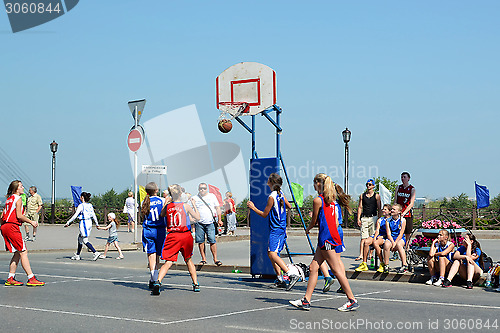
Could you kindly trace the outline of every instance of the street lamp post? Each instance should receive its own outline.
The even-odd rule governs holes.
[[[50,149],[52,153],[52,187],[51,208],[51,223],[54,224],[55,220],[55,155],[57,151],[58,147],[58,145],[53,139],[53,141],[50,145]]]
[[[344,186],[344,190],[347,195],[348,193],[348,182],[349,162],[349,144],[348,146],[351,136],[351,131],[349,131],[347,127],[346,128],[342,133],[343,140],[345,144],[345,167]],[[347,208],[344,213],[344,214],[346,221],[348,217],[348,213]]]

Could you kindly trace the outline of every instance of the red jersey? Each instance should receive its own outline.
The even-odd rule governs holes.
[[[166,217],[167,219],[167,232],[185,232],[191,230],[191,225],[189,217],[184,208],[184,203],[180,202],[172,202],[167,205]]]
[[[404,187],[403,185],[399,185],[397,189],[396,202],[396,203],[401,205],[402,207],[402,211],[403,211],[407,208],[410,203],[411,194],[414,187],[411,185],[405,188]],[[411,217],[413,216],[412,212],[412,208],[404,217]]]
[[[19,225],[23,224],[18,220],[16,210],[16,202],[22,198],[19,195],[13,194],[7,200],[3,211],[2,220],[7,223],[13,223]]]

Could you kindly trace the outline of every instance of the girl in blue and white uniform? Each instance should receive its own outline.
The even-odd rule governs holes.
[[[478,242],[473,234],[466,234],[462,240],[462,244],[453,255],[454,260],[450,269],[447,279],[444,280],[441,286],[444,287],[451,287],[451,282],[457,273],[464,279],[466,279],[466,289],[472,289],[474,283],[479,279],[483,272],[483,265],[482,254],[479,242]]]
[[[390,217],[391,205],[385,204],[382,209],[382,217],[379,218],[376,223],[374,235],[367,238],[364,243],[363,254],[363,262],[354,270],[359,272],[368,270],[367,261],[369,251],[372,244],[374,248],[378,257],[381,258],[381,248],[388,238],[387,235],[387,221]],[[385,265],[382,261],[376,272],[384,272]]]
[[[80,221],[79,226],[78,244],[77,251],[73,257],[70,258],[73,260],[81,260],[80,254],[84,243],[93,253],[93,259],[94,261],[98,259],[100,255],[100,252],[97,252],[93,246],[89,241],[89,238],[92,227],[92,218],[95,222],[97,227],[100,227],[92,205],[89,202],[91,194],[87,192],[82,192],[81,197],[82,203],[78,205],[77,209],[75,213],[67,222],[63,227],[69,227],[74,220],[78,217]]]
[[[427,260],[429,270],[431,277],[426,283],[428,285],[441,286],[446,274],[449,270],[451,266],[453,252],[454,248],[454,244],[449,240],[449,233],[445,228],[439,231],[437,238],[433,240],[429,253]]]
[[[289,302],[294,306],[306,310],[310,310],[310,301],[317,282],[319,269],[325,260],[332,269],[348,299],[348,300],[343,306],[338,308],[339,311],[349,311],[356,310],[359,306],[353,294],[346,276],[344,266],[340,258],[340,254],[335,251],[336,247],[343,244],[338,233],[339,216],[335,202],[337,198],[337,193],[335,186],[330,177],[323,174],[317,174],[313,182],[318,195],[313,202],[313,213],[310,224],[306,229],[306,235],[317,224],[319,224],[318,244],[315,255],[309,267],[310,271],[306,293],[304,298]]]
[[[141,208],[141,214],[143,221],[142,241],[143,245],[143,250],[147,255],[150,273],[149,289],[153,289],[154,282],[158,280],[158,269],[159,261],[162,251],[166,235],[166,227],[165,218],[160,216],[160,214],[165,203],[165,199],[158,197],[158,187],[155,182],[150,182],[145,186],[146,197],[142,203]]]
[[[384,243],[384,272],[387,273],[389,272],[389,255],[391,251],[398,251],[400,257],[402,262],[402,266],[397,272],[401,274],[407,272],[408,268],[406,258],[406,254],[404,249],[405,243],[405,235],[404,233],[406,224],[406,220],[401,215],[401,205],[396,204],[391,207],[391,215],[387,221],[386,220],[387,237],[388,240]]]
[[[276,173],[273,173],[269,176],[267,184],[272,191],[268,198],[267,204],[264,211],[259,210],[252,201],[247,201],[247,207],[252,210],[260,216],[264,218],[269,217],[269,225],[270,231],[269,235],[268,254],[270,260],[276,273],[277,277],[275,284],[277,287],[286,288],[287,291],[291,289],[300,278],[297,274],[288,276],[289,269],[283,260],[279,255],[283,248],[287,237],[286,232],[286,208],[290,209],[291,205],[281,191],[282,181],[281,176]],[[281,273],[283,270],[284,274]]]

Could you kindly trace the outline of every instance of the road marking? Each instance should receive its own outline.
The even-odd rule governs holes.
[[[368,300],[392,302],[401,303],[423,304],[426,305],[440,305],[456,307],[478,308],[491,309],[500,309],[500,306],[485,305],[471,304],[465,304],[451,303],[431,301],[417,301],[411,300],[389,299],[380,298],[364,297],[360,297],[360,299],[364,299]]]
[[[99,314],[95,314],[58,310],[54,310],[30,307],[24,307],[4,304],[0,304],[0,307],[15,309],[20,310],[35,311],[51,313],[64,314],[86,317],[127,321],[163,325],[168,325],[196,321],[218,318],[231,316],[241,314],[262,311],[277,309],[282,308],[289,307],[292,306],[288,304],[268,307],[251,309],[231,312],[215,315],[184,319],[165,322],[159,321],[139,319],[123,317],[110,316]],[[312,301],[313,302],[317,302],[343,297],[343,295],[339,295],[337,296],[327,297]],[[361,294],[356,297],[359,297],[365,295],[376,294],[390,292],[390,289],[385,291],[380,291]],[[214,288],[218,290],[222,288]],[[103,280],[102,278],[97,280]]]

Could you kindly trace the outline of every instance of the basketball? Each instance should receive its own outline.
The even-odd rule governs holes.
[[[232,127],[232,125],[231,121],[227,119],[224,119],[219,121],[218,126],[219,130],[223,133],[227,133],[231,131]]]

